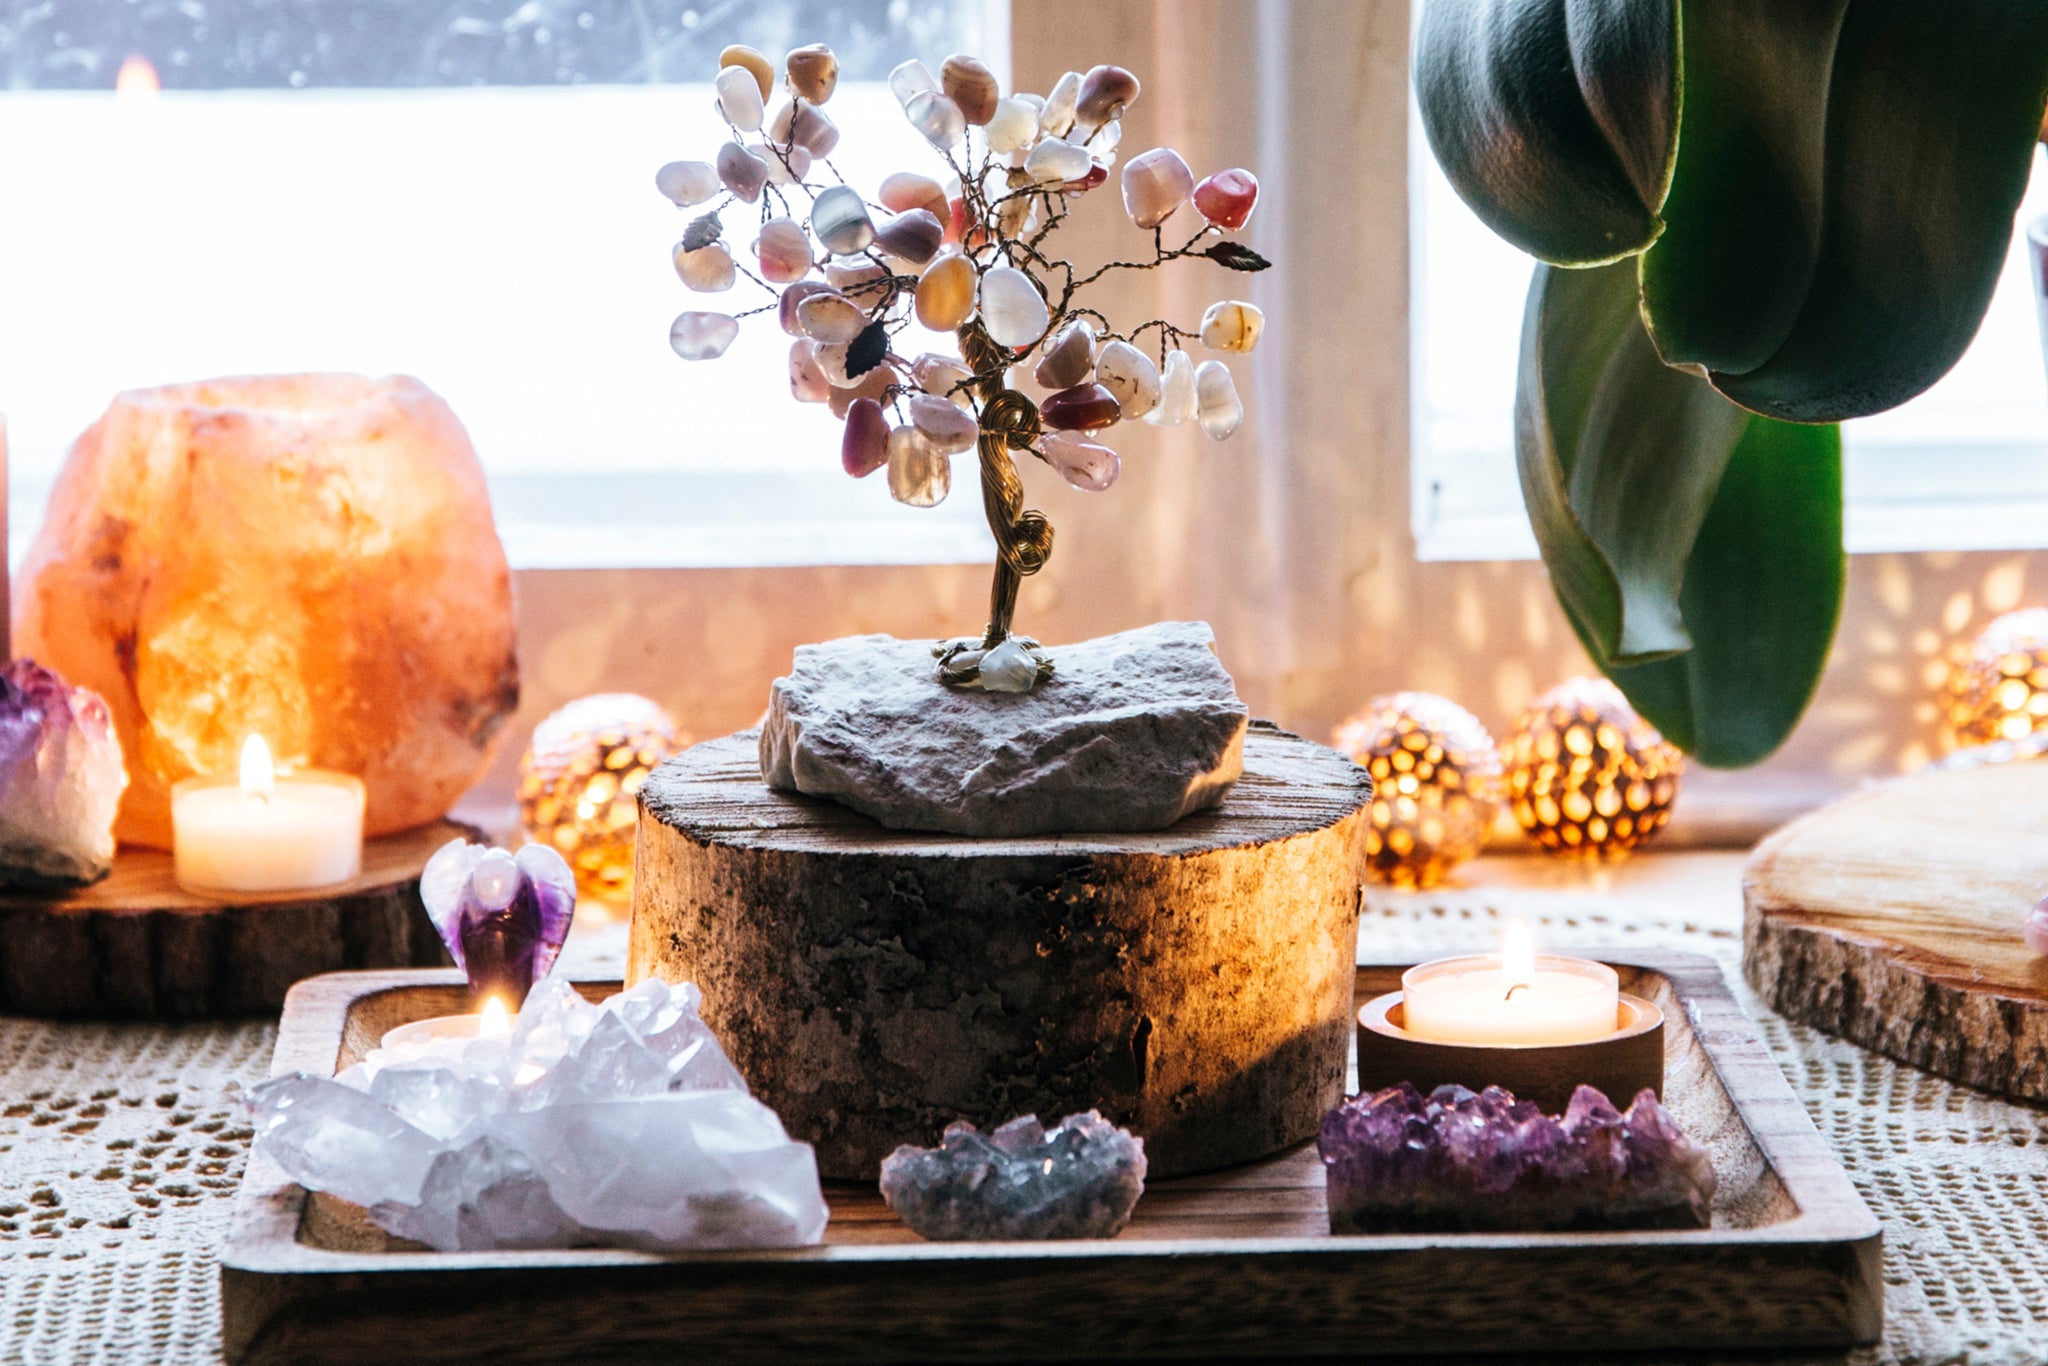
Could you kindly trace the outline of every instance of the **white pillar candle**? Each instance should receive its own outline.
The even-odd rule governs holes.
[[[1511,921],[1500,954],[1450,958],[1420,965],[1403,973],[1403,1028],[1413,1037],[1441,1042],[1499,1045],[1577,1044],[1611,1036],[1619,1029],[1618,975],[1610,966],[1585,959],[1535,955],[1526,925]]]
[[[248,894],[311,890],[347,882],[360,874],[365,793],[363,782],[349,775],[317,770],[275,774],[267,744],[257,735],[245,742],[238,781],[197,778],[178,783],[172,793],[175,880],[192,892]]]

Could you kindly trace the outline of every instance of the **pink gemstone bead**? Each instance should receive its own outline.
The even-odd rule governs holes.
[[[893,213],[904,213],[914,209],[925,209],[942,223],[951,213],[945,190],[936,180],[915,173],[899,172],[886,176],[879,186],[878,197],[882,205]]]
[[[780,293],[778,305],[778,322],[784,332],[794,337],[802,337],[806,334],[798,319],[798,309],[804,299],[814,294],[836,292],[835,287],[827,282],[808,278],[791,284]]]
[[[880,226],[875,235],[874,246],[882,252],[918,267],[928,264],[937,254],[943,242],[945,229],[939,218],[925,208],[912,208],[901,213]]]
[[[1120,472],[1120,459],[1115,450],[1070,433],[1053,431],[1042,434],[1038,446],[1039,454],[1071,485],[1085,491],[1104,491],[1114,483]]]
[[[2023,937],[2028,946],[2037,954],[2048,955],[2048,898],[2044,898],[2032,911],[2023,926]]]
[[[818,364],[816,356],[816,343],[808,338],[800,338],[792,343],[789,355],[789,373],[792,395],[798,402],[825,403],[831,395],[831,386]]]
[[[1114,395],[1105,386],[1090,382],[1062,390],[1049,396],[1040,407],[1041,416],[1045,424],[1054,428],[1072,431],[1094,431],[1114,424],[1121,417],[1121,409]]]
[[[1140,84],[1136,76],[1122,66],[1097,65],[1088,71],[1080,84],[1076,106],[1077,124],[1093,129],[1119,114],[1138,96]]]
[[[1170,148],[1155,148],[1138,155],[1126,163],[1122,176],[1122,193],[1127,212],[1138,227],[1149,230],[1161,224],[1189,199],[1194,187],[1192,172],[1178,152]]]
[[[772,284],[787,284],[802,279],[810,273],[813,263],[811,244],[801,225],[786,216],[772,219],[764,224],[754,244],[754,250],[764,278]]]
[[[842,466],[849,475],[858,478],[867,476],[887,463],[890,429],[879,403],[870,398],[859,398],[852,403],[847,413],[842,443]]]
[[[1244,226],[1252,214],[1259,192],[1258,182],[1252,173],[1241,168],[1231,168],[1216,173],[1204,179],[1193,190],[1194,205],[1205,220],[1227,231],[1234,231]]]

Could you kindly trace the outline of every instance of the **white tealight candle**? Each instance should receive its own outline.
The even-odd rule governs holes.
[[[1590,960],[1536,955],[1526,925],[1511,921],[1500,954],[1452,958],[1419,965],[1403,974],[1402,1028],[1412,1037],[1440,1042],[1503,1045],[1533,1045],[1587,1042],[1612,1036],[1619,1028],[1619,979],[1613,968]]]
[[[360,780],[344,774],[315,770],[276,774],[266,742],[253,734],[244,744],[238,781],[197,778],[178,783],[172,793],[175,880],[186,890],[201,893],[266,893],[317,889],[349,881],[361,872],[365,788]]]

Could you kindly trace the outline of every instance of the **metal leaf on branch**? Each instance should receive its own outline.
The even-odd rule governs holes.
[[[1272,263],[1255,251],[1239,243],[1221,240],[1200,254],[1229,269],[1246,273],[1262,271],[1270,268]]]
[[[885,322],[878,320],[869,324],[848,345],[846,356],[846,372],[849,378],[857,378],[873,370],[882,363],[888,353],[889,333]]]
[[[717,211],[704,214],[694,219],[687,225],[682,238],[683,250],[696,251],[721,239],[723,230]]]

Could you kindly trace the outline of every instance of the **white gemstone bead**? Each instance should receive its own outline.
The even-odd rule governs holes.
[[[739,321],[728,315],[714,312],[690,311],[679,314],[672,324],[670,337],[672,348],[684,360],[714,359],[722,355],[739,333]]]
[[[875,229],[860,194],[847,185],[835,185],[819,193],[813,205],[810,217],[811,231],[828,250],[839,255],[853,254],[863,250],[874,241]]]
[[[1197,417],[1202,428],[1212,440],[1222,441],[1232,435],[1242,423],[1244,410],[1236,392],[1231,374],[1223,361],[1204,361],[1194,372],[1197,401]]]
[[[951,458],[934,450],[914,427],[897,425],[890,433],[888,449],[888,479],[891,496],[897,501],[916,507],[932,507],[943,501],[950,491]]]
[[[911,59],[900,64],[893,69],[888,78],[889,89],[902,105],[906,106],[919,94],[936,91],[939,84],[921,60]]]
[[[906,407],[912,424],[936,452],[949,455],[967,450],[975,444],[979,431],[977,419],[947,399],[926,394],[915,394],[907,400]]]
[[[822,403],[827,401],[832,387],[819,367],[816,357],[817,344],[806,338],[800,338],[792,343],[789,355],[789,375],[792,394],[796,401],[808,403]]]
[[[946,399],[963,408],[971,408],[972,396],[964,386],[972,378],[972,373],[964,363],[957,359],[935,353],[926,353],[917,357],[912,364],[912,378],[925,393]]]
[[[1207,308],[1201,323],[1200,334],[1202,342],[1212,350],[1243,353],[1252,351],[1260,338],[1263,326],[1263,312],[1255,306],[1241,301],[1220,301]]]
[[[866,313],[849,299],[837,293],[823,292],[804,298],[797,306],[798,321],[806,336],[821,344],[849,343],[867,327],[870,321]]]
[[[1044,459],[1072,486],[1087,491],[1104,491],[1114,483],[1120,472],[1120,458],[1114,450],[1072,432],[1050,430],[1040,437],[1038,448]]]
[[[913,97],[906,106],[906,115],[913,127],[940,151],[947,151],[958,145],[965,136],[966,122],[964,114],[952,99],[935,91],[927,91]]]
[[[1018,640],[1011,636],[983,654],[979,662],[978,681],[983,689],[990,692],[1018,694],[1030,691],[1037,681],[1038,663]]]
[[[1128,342],[1116,340],[1105,344],[1095,361],[1095,378],[1117,398],[1123,417],[1127,420],[1145,418],[1160,405],[1162,384],[1159,369],[1149,356]]]
[[[764,144],[754,153],[768,165],[770,184],[791,184],[802,180],[809,172],[812,162],[811,152],[799,145],[787,146]]]
[[[1032,106],[1021,98],[1012,97],[1000,100],[983,133],[990,149],[1000,155],[1027,149],[1038,136],[1037,114]]]
[[[889,273],[884,267],[864,257],[831,257],[825,268],[826,281],[831,287],[844,291],[850,291],[862,285],[882,278]]]
[[[1122,175],[1122,193],[1127,212],[1138,227],[1149,230],[1162,223],[1191,198],[1195,182],[1190,168],[1177,151],[1162,147],[1143,152],[1126,163]]]
[[[1076,106],[1082,80],[1080,72],[1068,71],[1058,79],[1047,98],[1040,120],[1040,133],[1052,137],[1063,137],[1075,126]]]
[[[693,251],[683,249],[679,243],[672,257],[677,274],[688,288],[697,292],[721,292],[731,288],[736,278],[736,267],[730,251],[722,241],[714,241]]]
[[[656,173],[657,189],[679,206],[689,207],[710,199],[721,189],[721,182],[717,169],[710,164],[700,161],[675,161],[663,165]]]
[[[1066,325],[1043,346],[1033,373],[1035,381],[1049,391],[1064,390],[1089,380],[1093,354],[1093,328],[1086,319],[1076,319]]]
[[[718,106],[723,117],[735,128],[743,132],[755,132],[761,128],[765,111],[759,85],[752,72],[741,66],[727,66],[720,71],[714,83]]]
[[[1196,418],[1197,400],[1193,362],[1185,351],[1177,349],[1169,353],[1161,379],[1161,393],[1159,403],[1144,420],[1159,426],[1177,426]]]
[[[1049,322],[1049,313],[1045,302],[1027,275],[1012,266],[995,266],[982,275],[980,290],[980,314],[991,338],[1004,347],[1020,348],[1032,345],[1044,334]]]
[[[1057,184],[1079,179],[1087,174],[1093,162],[1087,150],[1060,139],[1048,138],[1039,142],[1025,161],[1024,169],[1034,182],[1045,184]]]
[[[746,203],[753,203],[757,201],[768,178],[768,166],[762,158],[737,142],[728,142],[719,151],[716,165],[719,178],[729,191]]]

